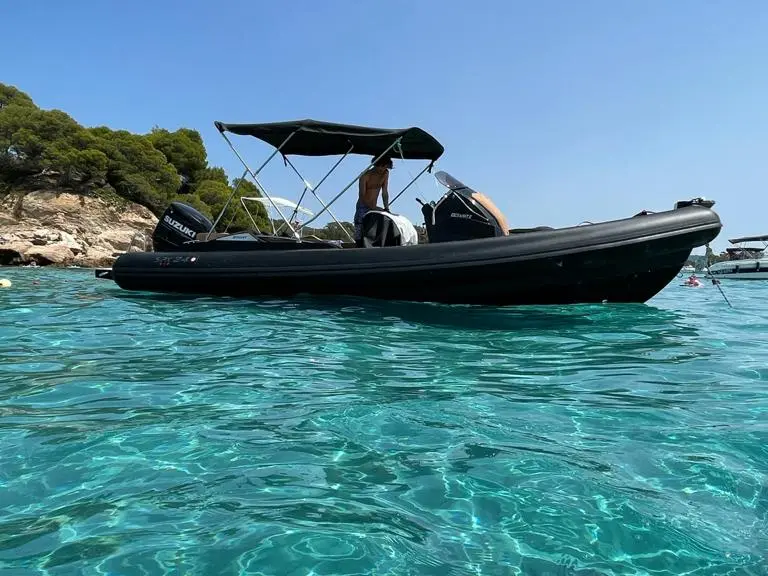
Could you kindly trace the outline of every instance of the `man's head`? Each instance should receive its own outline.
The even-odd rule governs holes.
[[[383,173],[393,168],[393,164],[391,158],[386,157],[382,157],[375,162],[372,169],[378,173]]]

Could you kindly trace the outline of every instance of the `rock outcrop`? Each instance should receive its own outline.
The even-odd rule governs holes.
[[[147,208],[137,204],[109,202],[98,196],[43,190],[23,193],[15,192],[0,197],[0,265],[26,264],[93,267],[109,266],[119,254],[129,250],[151,250],[151,234],[158,220]]]

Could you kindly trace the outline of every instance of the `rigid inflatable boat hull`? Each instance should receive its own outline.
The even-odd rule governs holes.
[[[299,294],[355,296],[394,300],[496,305],[559,304],[601,302],[646,302],[677,276],[693,248],[707,244],[717,236],[722,226],[716,213],[706,207],[696,206],[598,224],[562,229],[537,231],[494,238],[399,247],[347,249],[261,250],[255,247],[250,251],[210,251],[121,254],[112,268],[112,278],[120,287],[129,290],[245,297],[288,297]]]

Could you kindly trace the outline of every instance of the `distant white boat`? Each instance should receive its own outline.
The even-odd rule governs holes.
[[[758,236],[742,237],[728,240],[731,244],[743,246],[737,247],[727,248],[728,260],[715,263],[709,267],[707,276],[711,278],[745,280],[768,280],[768,258],[764,257],[764,252],[768,246],[768,234]],[[763,242],[763,248],[744,246],[748,242]]]
[[[683,274],[692,274],[696,271],[694,266],[690,265],[687,265],[682,267],[681,272]]]

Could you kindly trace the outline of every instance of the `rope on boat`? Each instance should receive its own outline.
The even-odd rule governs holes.
[[[730,308],[734,308],[730,302],[724,293],[718,279],[714,278],[711,272],[710,267],[710,259],[709,257],[712,252],[708,242],[705,246],[706,246],[707,252],[707,262],[706,267],[708,275],[709,274],[713,284],[717,287],[723,297]]]
[[[729,307],[733,308],[732,304],[730,302],[725,295],[720,285],[720,284],[719,280],[713,278],[712,280],[714,285],[715,284],[718,288],[718,289],[725,300],[729,306]]]

